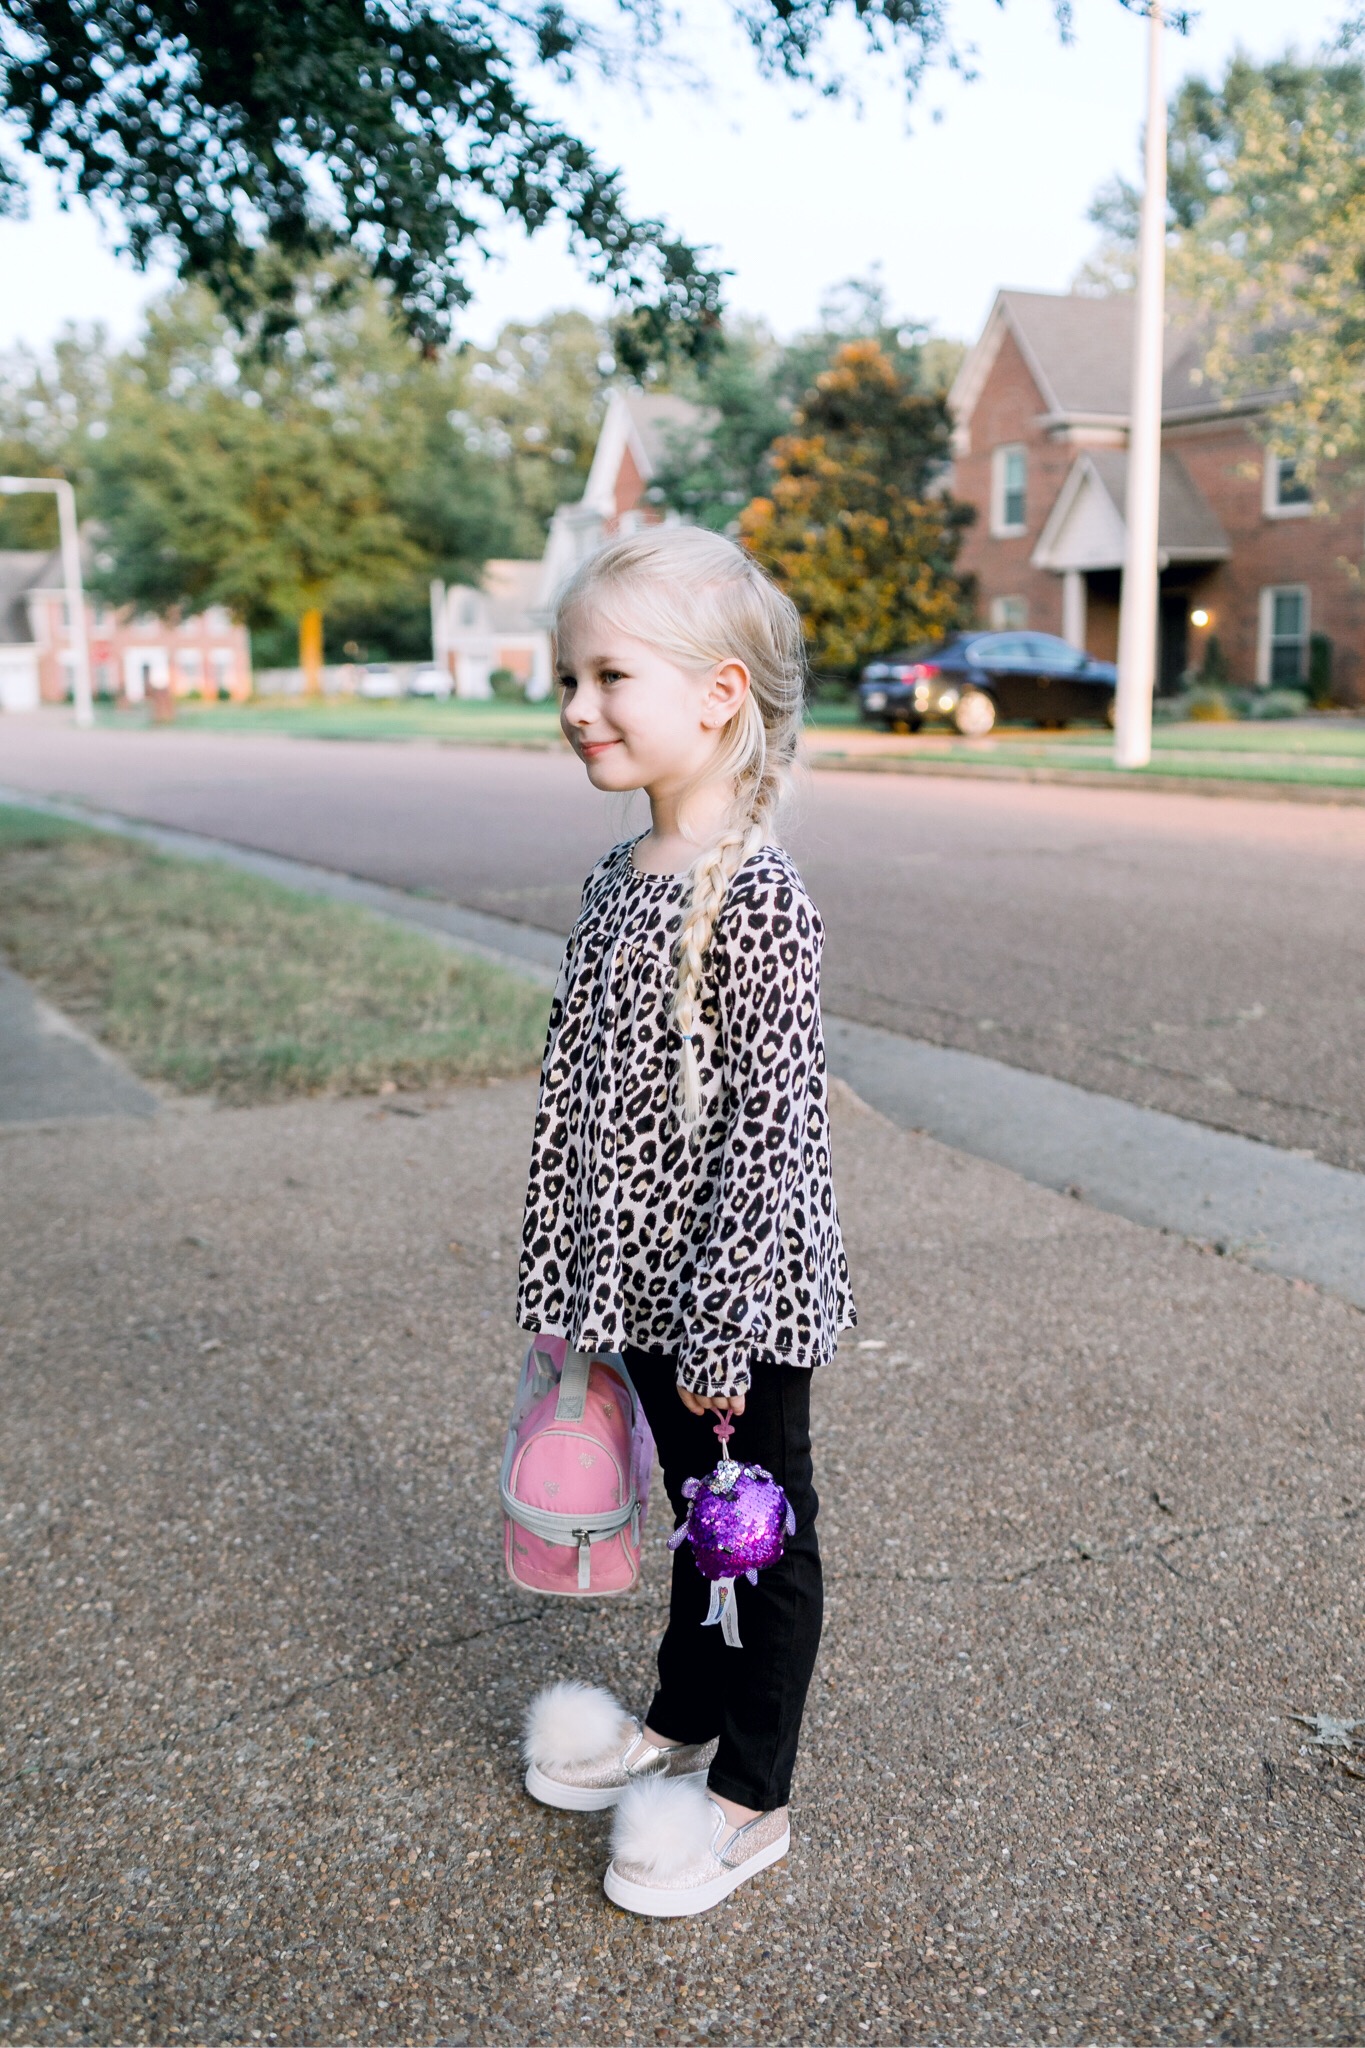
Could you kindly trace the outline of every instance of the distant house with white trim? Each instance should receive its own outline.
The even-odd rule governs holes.
[[[491,694],[491,674],[500,667],[521,677],[528,696],[546,695],[551,687],[549,629],[555,592],[578,564],[611,537],[671,518],[649,499],[650,485],[667,457],[671,436],[695,431],[705,418],[701,409],[684,399],[670,395],[614,390],[610,396],[582,499],[560,506],[553,516],[544,554],[535,561],[496,559],[486,564],[481,586],[433,584],[433,639],[438,662],[451,667],[459,696],[480,697]]]
[[[983,620],[996,626],[1058,632],[1102,659],[1115,658],[1124,541],[1133,298],[1000,291],[981,335],[962,366],[950,396],[955,422],[954,492],[978,510],[962,549],[961,567],[976,577]],[[1318,513],[1288,465],[1268,452],[1254,429],[1268,402],[1264,395],[1228,401],[1205,382],[1201,333],[1176,315],[1168,323],[1165,350],[1160,518],[1160,677],[1167,690],[1200,664],[1210,635],[1217,634],[1234,683],[1265,685],[1306,681],[1314,635],[1329,641],[1333,687],[1342,700],[1365,702],[1365,589],[1352,573],[1365,543],[1365,496],[1323,479],[1330,512]]]
[[[248,632],[218,606],[185,618],[173,613],[153,615],[87,598],[85,606],[92,689],[96,695],[140,703],[150,688],[169,687],[177,696],[194,693],[241,698],[251,693],[252,673]],[[68,700],[72,696],[74,667],[60,552],[54,551],[0,551],[0,711],[19,711]]]

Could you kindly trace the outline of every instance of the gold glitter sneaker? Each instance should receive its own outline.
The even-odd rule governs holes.
[[[604,1878],[604,1892],[613,1903],[636,1914],[655,1917],[681,1917],[705,1913],[750,1878],[788,1854],[790,1835],[786,1809],[763,1814],[738,1828],[696,1780],[655,1779],[630,1786],[618,1804],[613,1825],[612,1856]]]
[[[526,1790],[541,1803],[572,1811],[600,1811],[614,1806],[629,1786],[653,1779],[703,1784],[717,1742],[665,1748],[646,1740],[640,1719],[627,1713],[607,1690],[569,1679],[546,1688],[532,1700],[527,1712],[523,1742]]]

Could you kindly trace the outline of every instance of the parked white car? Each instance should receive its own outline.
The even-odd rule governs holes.
[[[447,668],[434,664],[426,664],[417,668],[408,685],[408,694],[413,697],[447,700],[453,694],[453,680]]]
[[[366,699],[390,699],[402,696],[401,685],[390,667],[385,663],[368,663],[360,676],[359,696]]]

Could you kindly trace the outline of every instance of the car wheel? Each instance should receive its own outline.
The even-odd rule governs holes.
[[[960,735],[973,738],[987,736],[996,724],[996,707],[991,697],[984,691],[969,688],[962,694],[953,710],[953,723]]]
[[[1116,692],[1110,696],[1105,709],[1105,723],[1112,731],[1116,725]]]
[[[889,729],[899,733],[912,735],[919,732],[923,724],[923,718],[917,715],[912,715],[899,718],[890,722]]]

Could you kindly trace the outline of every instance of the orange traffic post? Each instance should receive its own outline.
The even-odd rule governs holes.
[[[323,647],[322,613],[319,608],[311,607],[302,614],[299,625],[299,651],[305,694],[310,697],[321,696],[322,690]]]

